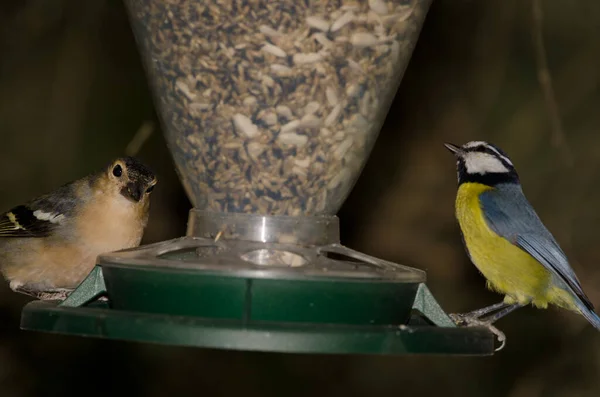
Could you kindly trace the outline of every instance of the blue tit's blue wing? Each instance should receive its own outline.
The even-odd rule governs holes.
[[[524,195],[519,185],[513,184],[501,184],[496,189],[485,192],[480,195],[480,201],[485,218],[488,224],[493,231],[528,253],[537,260],[559,280],[563,281],[582,301],[588,308],[593,310],[593,305],[585,294],[576,275],[568,262],[566,256],[550,232],[546,228],[533,208]]]
[[[594,309],[593,305],[583,290],[578,279],[569,264],[564,254],[557,244],[549,244],[548,240],[537,235],[527,234],[517,236],[517,245],[531,255],[554,274],[557,276],[569,286],[574,294],[578,296],[587,307],[592,310]]]

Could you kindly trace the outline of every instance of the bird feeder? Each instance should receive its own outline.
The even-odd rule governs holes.
[[[337,213],[356,181],[373,146],[409,60],[429,5],[430,0],[329,0],[317,1],[277,0],[125,0],[131,23],[150,81],[166,139],[185,191],[193,204],[185,237],[102,255],[86,280],[63,302],[32,302],[25,307],[22,319],[23,329],[107,338],[215,348],[289,352],[395,354],[407,353],[492,354],[494,335],[482,328],[457,328],[428,291],[425,272],[375,258],[341,245]]]

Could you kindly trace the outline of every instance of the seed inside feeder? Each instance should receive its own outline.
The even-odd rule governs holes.
[[[243,212],[270,215],[323,215],[336,213],[354,184],[378,134],[409,58],[425,14],[422,3],[403,0],[324,0],[320,2],[243,0],[182,0],[175,2],[160,0],[126,0],[153,85],[169,144],[186,190],[195,208],[220,212]]]

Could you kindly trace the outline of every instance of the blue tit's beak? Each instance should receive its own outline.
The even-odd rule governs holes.
[[[128,182],[126,186],[122,188],[121,193],[124,196],[136,202],[139,202],[144,192],[143,193],[142,187],[137,184],[132,182]]]
[[[460,155],[462,153],[462,149],[458,146],[450,143],[444,143],[444,146],[451,152],[456,156]]]

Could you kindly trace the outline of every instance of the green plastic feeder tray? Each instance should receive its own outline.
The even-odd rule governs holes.
[[[98,265],[81,285],[62,303],[33,301],[24,308],[22,319],[22,329],[115,339],[214,348],[299,353],[394,354],[443,354],[486,355],[494,353],[494,336],[486,328],[458,328],[437,303],[425,285],[425,272],[380,260],[346,248],[337,242],[337,217],[304,218],[263,216],[244,214],[220,214],[191,210],[190,235],[211,234],[207,227],[217,230],[236,230],[234,240],[230,232],[222,233],[218,240],[201,237],[186,237],[100,256]],[[280,243],[280,237],[293,227],[298,238],[306,238],[310,245]],[[264,242],[249,241],[257,232],[265,238]]]
[[[112,339],[214,348],[296,353],[371,354],[439,354],[488,355],[494,352],[494,335],[485,328],[457,328],[427,290],[425,272],[378,259],[342,246],[339,237],[338,211],[354,185],[375,142],[417,40],[431,0],[339,1],[300,2],[295,0],[201,1],[125,0],[150,82],[165,136],[181,181],[192,204],[186,237],[99,256],[96,268],[64,302],[32,302],[23,309],[22,329]]]

